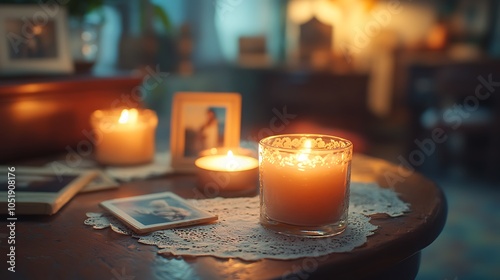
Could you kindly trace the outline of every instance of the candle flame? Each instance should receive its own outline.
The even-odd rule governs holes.
[[[312,146],[312,141],[309,139],[304,142],[304,147],[305,149],[310,151],[310,150]]]
[[[297,157],[297,161],[302,162],[303,162],[309,159],[309,155],[311,152],[312,143],[309,139],[304,142],[304,148],[302,149],[301,150]]]
[[[127,123],[127,122],[129,118],[129,113],[128,109],[125,109],[123,110],[122,111],[119,119],[119,123],[123,123],[121,124]]]
[[[134,108],[132,109],[123,109],[121,113],[120,117],[118,121],[121,124],[131,123],[135,123],[137,122],[138,114],[138,110]]]
[[[232,151],[230,149],[227,153],[227,158],[226,169],[229,171],[233,171],[237,169],[238,168],[238,164],[236,160],[234,159],[234,155]]]
[[[32,30],[33,34],[38,35],[40,35],[43,31],[43,27],[39,25],[37,25],[33,27]]]

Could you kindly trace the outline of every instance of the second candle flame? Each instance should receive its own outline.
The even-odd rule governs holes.
[[[137,122],[138,114],[138,110],[134,108],[132,109],[126,109],[122,110],[120,117],[118,121],[121,124],[131,123],[135,123]]]
[[[304,148],[300,150],[302,151],[298,154],[297,159],[300,163],[301,162],[308,160],[309,156],[309,155],[311,152],[312,143],[311,140],[306,140],[304,143]]]
[[[238,168],[238,164],[234,157],[234,155],[232,151],[230,149],[227,153],[227,158],[226,169],[229,171],[233,171],[237,169]]]

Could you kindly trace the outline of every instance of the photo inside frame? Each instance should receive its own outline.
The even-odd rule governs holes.
[[[66,8],[58,9],[58,13],[48,14],[43,10],[49,7],[43,5],[34,3],[23,5],[6,5],[0,4],[0,76],[22,76],[41,75],[68,74],[72,73],[74,69],[70,48],[70,44],[68,26],[68,16]]]
[[[183,153],[184,157],[196,157],[202,150],[216,147],[220,147],[224,145],[224,137],[226,130],[226,124],[227,108],[223,106],[216,106],[197,104],[187,104],[184,109],[183,113],[184,125],[184,138],[185,140]]]
[[[174,170],[184,172],[194,172],[196,169],[194,162],[201,153],[203,151],[214,148],[229,147],[238,147],[240,143],[241,105],[241,97],[240,93],[226,92],[177,92],[174,97],[172,109],[170,143],[171,147],[172,159],[171,163]]]
[[[57,58],[58,52],[56,28],[56,23],[52,20],[48,20],[46,24],[42,25],[37,25],[25,26],[25,22],[21,19],[7,18],[4,21],[7,34],[23,34],[23,31],[33,35],[28,37],[22,38],[22,41],[16,40],[13,36],[9,36],[8,52],[8,56],[10,60],[31,59],[38,59]]]

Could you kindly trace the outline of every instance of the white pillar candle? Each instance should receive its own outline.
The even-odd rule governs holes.
[[[91,117],[91,123],[97,138],[95,145],[95,158],[99,163],[107,165],[134,165],[147,163],[153,161],[155,150],[155,132],[158,121],[156,114],[151,110],[125,109],[121,111],[113,110],[98,110],[93,113]]]

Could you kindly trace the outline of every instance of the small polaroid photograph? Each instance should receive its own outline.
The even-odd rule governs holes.
[[[115,216],[130,227],[135,233],[142,234],[154,231],[200,224],[212,222],[218,220],[217,216],[197,208],[191,205],[186,201],[180,197],[170,192],[164,192],[153,194],[109,200],[99,203],[102,207],[108,210]]]

